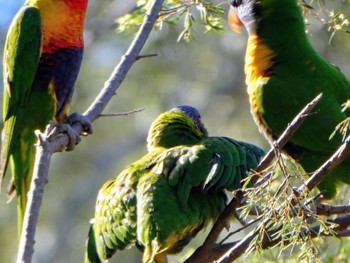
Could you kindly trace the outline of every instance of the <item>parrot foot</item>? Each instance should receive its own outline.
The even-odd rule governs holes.
[[[68,145],[66,149],[67,151],[71,151],[74,149],[75,145],[79,143],[81,139],[79,135],[86,136],[92,134],[93,132],[91,121],[85,116],[77,112],[75,112],[65,118],[63,124],[61,124],[63,129],[65,129],[64,131],[67,133],[70,139],[70,143]],[[78,134],[75,130],[70,127],[76,123],[80,123],[84,129],[82,133]]]
[[[90,120],[85,116],[77,112],[75,112],[68,116],[64,119],[64,123],[71,125],[71,126],[75,124],[75,123],[79,123],[83,126],[84,130],[82,134],[81,135],[85,136],[90,135],[93,133],[92,124]]]
[[[51,122],[50,125],[51,129],[48,133],[48,137],[52,137],[53,138],[58,134],[63,133],[67,134],[69,138],[69,142],[66,148],[66,151],[72,151],[74,148],[80,141],[81,140],[80,135],[87,136],[88,135],[93,133],[92,126],[92,125],[89,119],[81,114],[76,112],[65,118],[62,123],[59,124]],[[77,123],[77,122],[81,124],[83,128],[83,132],[80,134],[74,129],[72,127],[73,125]]]
[[[69,138],[69,142],[66,148],[66,151],[72,151],[76,145],[80,142],[81,138],[80,139],[80,134],[75,131],[71,126],[71,125],[65,123],[59,124],[55,123],[51,123],[52,129],[49,133],[48,138],[52,137],[53,138],[58,135],[63,133],[67,134]]]

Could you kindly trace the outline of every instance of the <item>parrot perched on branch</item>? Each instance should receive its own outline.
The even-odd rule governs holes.
[[[36,136],[34,132],[37,128],[42,131],[51,120],[61,123],[65,119],[82,59],[83,51],[83,33],[84,21],[88,0],[27,0],[24,5],[18,12],[13,20],[9,29],[4,49],[3,68],[4,89],[3,104],[3,121],[1,162],[0,173],[1,184],[9,162],[12,169],[12,178],[8,190],[10,200],[16,192],[17,198],[19,231],[21,232],[22,220],[27,200],[27,193],[29,189],[34,164]]]
[[[249,34],[245,60],[245,66],[246,82],[253,116],[262,133],[271,141],[277,138],[302,108],[319,94],[323,92],[323,96],[314,111],[294,134],[284,150],[300,164],[306,172],[311,173],[322,165],[337,149],[341,145],[342,139],[339,133],[330,140],[330,137],[337,125],[349,116],[349,111],[342,111],[342,106],[350,97],[350,82],[338,68],[328,62],[317,53],[310,43],[305,32],[305,27],[301,11],[296,0],[230,0],[229,22],[232,29],[236,31],[244,25]],[[331,198],[335,196],[339,182],[350,184],[350,156],[329,174],[319,186],[325,198]]]
[[[148,153],[139,160],[126,167],[117,177],[106,182],[100,190],[97,199],[95,214],[90,230],[87,245],[86,262],[101,262],[110,258],[117,251],[136,245],[143,253],[143,262],[166,262],[166,255],[180,252],[200,230],[216,219],[225,206],[227,201],[225,189],[231,191],[241,187],[241,179],[245,178],[248,171],[255,168],[264,153],[261,149],[251,144],[234,140],[226,137],[209,137],[197,110],[189,106],[180,106],[162,114],[153,122],[148,135]]]

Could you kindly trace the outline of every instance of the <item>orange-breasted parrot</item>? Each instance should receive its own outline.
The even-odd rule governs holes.
[[[313,114],[308,117],[292,137],[289,144],[285,147],[285,151],[291,156],[303,167],[305,171],[311,173],[322,165],[336,150],[340,145],[343,138],[338,134],[330,140],[331,135],[339,123],[349,116],[349,111],[342,113],[342,106],[350,97],[350,82],[338,68],[328,62],[316,52],[310,43],[306,34],[302,14],[296,0],[230,0],[231,8],[229,14],[229,22],[233,30],[238,30],[243,24],[249,33],[245,59],[245,67],[246,81],[251,107],[252,114],[261,131],[270,141],[277,138],[302,108],[320,93],[323,93],[323,97],[316,107]],[[319,186],[323,193],[324,197],[331,198],[335,196],[338,183],[342,182],[350,184],[350,158],[347,158],[344,162],[331,172]]]
[[[256,146],[224,137],[209,137],[197,110],[189,106],[180,106],[160,115],[153,123],[149,131],[148,139],[148,153],[140,159],[128,166],[116,177],[106,182],[100,190],[97,199],[95,214],[90,231],[87,245],[86,262],[101,262],[108,259],[117,251],[136,245],[143,253],[143,262],[166,262],[166,255],[180,252],[200,230],[216,219],[225,206],[227,201],[225,189],[231,191],[241,187],[241,179],[246,176],[247,171],[256,167],[264,152]]]
[[[61,124],[67,113],[68,108],[73,92],[74,84],[76,80],[82,60],[83,50],[83,33],[84,21],[88,0],[27,0],[23,6],[18,12],[13,20],[9,29],[5,45],[3,63],[4,92],[3,101],[3,121],[1,162],[0,173],[0,181],[2,182],[9,162],[11,165],[13,177],[10,184],[8,193],[11,198],[16,191],[18,206],[19,232],[21,230],[22,220],[26,205],[27,198],[26,196],[29,189],[34,162],[36,138],[34,132],[37,128],[42,131],[51,119]]]

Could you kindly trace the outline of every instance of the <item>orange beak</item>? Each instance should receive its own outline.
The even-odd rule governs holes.
[[[237,33],[241,33],[241,28],[243,25],[243,23],[242,23],[234,9],[232,7],[229,9],[228,16],[228,22],[230,27],[233,31]]]

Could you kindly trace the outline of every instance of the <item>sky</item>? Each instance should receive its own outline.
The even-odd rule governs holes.
[[[7,27],[10,23],[13,17],[16,12],[24,2],[24,0],[0,0],[0,6],[2,6],[2,8],[0,10],[0,26],[3,27]]]

